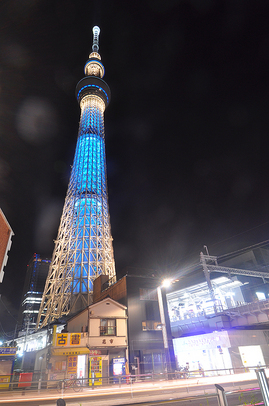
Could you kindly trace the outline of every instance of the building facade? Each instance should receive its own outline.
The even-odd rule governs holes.
[[[11,245],[11,241],[12,237],[14,234],[2,210],[0,208],[0,283],[3,281],[4,273],[3,269],[7,263],[8,257],[7,253],[10,249]]]
[[[205,370],[206,376],[242,372],[246,369],[268,364],[269,358],[269,313],[268,284],[269,274],[267,270],[268,258],[268,251],[264,249],[257,249],[244,252],[229,259],[224,255],[225,261],[218,258],[206,255],[206,262],[202,261],[200,269],[196,269],[191,273],[178,279],[167,294],[168,311],[173,338],[173,342],[177,368],[179,371],[186,367],[191,371]]]
[[[54,335],[50,352],[48,381],[55,381],[61,379],[74,377],[83,381],[85,385],[101,385],[108,382],[112,377],[117,378],[125,374],[125,366],[128,361],[127,315],[126,312],[126,307],[110,298],[107,298],[99,302],[88,307],[68,321],[66,330]],[[37,362],[36,367],[38,370],[38,361],[40,357],[36,357]]]
[[[99,277],[94,283],[94,301],[96,301],[109,297],[122,303],[127,307],[128,317],[128,333],[130,374],[162,373],[166,371],[173,371],[175,366],[174,355],[171,332],[166,300],[164,290],[162,293],[163,300],[162,305],[158,299],[157,290],[161,283],[159,279],[153,276],[141,276],[128,274],[112,285],[108,281],[106,276]],[[165,346],[163,334],[163,328],[165,328],[168,340],[168,357]],[[165,318],[165,323],[161,323],[160,306],[163,307]]]
[[[46,280],[48,275],[49,267],[51,262],[50,259],[44,258],[42,259],[39,254],[35,253],[28,263],[27,268],[20,309],[18,317],[19,331],[19,335],[25,335],[25,334],[35,330],[36,326],[37,319],[44,289]]]

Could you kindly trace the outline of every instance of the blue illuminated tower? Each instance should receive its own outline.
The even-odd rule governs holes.
[[[106,171],[104,119],[104,111],[110,100],[110,89],[103,79],[104,69],[99,52],[99,27],[94,27],[92,52],[85,66],[85,76],[78,84],[76,88],[76,94],[81,110],[81,114],[76,149],[69,184],[49,272],[41,303],[37,326],[41,327],[67,314],[72,314],[86,307],[92,303],[93,280],[100,275],[108,275],[111,280],[115,275],[115,267],[109,214]]]

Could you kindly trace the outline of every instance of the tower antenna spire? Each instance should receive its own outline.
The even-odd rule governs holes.
[[[94,26],[93,29],[93,40],[92,51],[98,53],[99,49],[99,40],[100,28],[98,26]]]

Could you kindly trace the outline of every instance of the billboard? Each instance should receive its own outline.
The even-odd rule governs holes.
[[[14,234],[1,209],[0,210],[0,283],[2,282],[4,274],[3,269],[7,262],[8,257],[6,253],[10,250],[11,244],[11,239]]]

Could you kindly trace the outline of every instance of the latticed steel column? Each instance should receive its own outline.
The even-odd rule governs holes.
[[[66,198],[56,241],[50,269],[48,275],[37,322],[37,327],[41,327],[58,318],[69,313],[74,313],[92,303],[93,280],[100,275],[106,275],[110,278],[115,277],[115,268],[109,215],[106,172],[104,120],[104,112],[110,97],[110,91],[108,85],[101,79],[104,74],[104,68],[100,61],[101,57],[98,53],[98,27],[93,28],[94,35],[93,50],[85,67],[86,76],[77,85],[76,93],[81,109],[81,115],[76,149]]]

